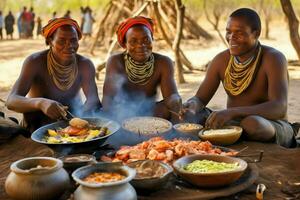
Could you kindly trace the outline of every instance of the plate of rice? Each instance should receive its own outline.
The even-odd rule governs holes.
[[[202,129],[198,134],[201,140],[207,140],[216,145],[230,145],[236,142],[237,142],[241,135],[243,130],[241,127],[237,126],[226,126],[219,129]]]

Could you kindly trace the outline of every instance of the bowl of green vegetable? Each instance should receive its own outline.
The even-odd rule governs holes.
[[[177,160],[173,164],[174,170],[176,174],[186,181],[196,186],[209,188],[226,186],[238,180],[243,174],[247,167],[247,162],[241,159],[233,157],[218,155],[209,155],[193,154],[195,155],[185,156]]]

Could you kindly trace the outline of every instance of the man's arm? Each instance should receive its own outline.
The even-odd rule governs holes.
[[[82,88],[84,93],[86,97],[86,102],[85,100],[83,111],[86,112],[93,111],[97,110],[101,108],[101,104],[99,98],[96,84],[95,79],[95,68],[93,64],[89,59],[85,59],[83,62],[83,67],[82,74],[83,78],[82,83]]]
[[[224,64],[224,59],[226,52],[222,52],[213,59],[209,65],[205,76],[204,79],[200,85],[197,92],[195,96],[189,99],[184,105],[184,107],[192,113],[195,114],[197,113],[207,105],[217,90],[220,83],[220,74],[222,70],[222,68],[221,68]]]
[[[30,98],[26,97],[27,93],[28,93],[33,82],[34,78],[38,72],[40,66],[36,59],[36,55],[32,55],[25,60],[22,69],[21,73],[18,79],[14,85],[11,92],[8,97],[6,102],[6,106],[11,110],[22,113],[38,111],[41,110],[44,114],[53,119],[57,119],[66,115],[65,111],[62,105],[55,101],[43,98]]]
[[[41,98],[29,98],[25,97],[29,91],[34,78],[36,73],[35,64],[31,56],[24,61],[22,69],[19,77],[15,83],[10,93],[6,102],[6,106],[10,109],[21,113],[30,112],[39,110]]]

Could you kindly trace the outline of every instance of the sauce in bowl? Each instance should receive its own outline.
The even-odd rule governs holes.
[[[83,181],[90,183],[105,183],[119,181],[125,178],[127,178],[126,177],[118,173],[112,172],[97,172],[93,173],[84,178]]]

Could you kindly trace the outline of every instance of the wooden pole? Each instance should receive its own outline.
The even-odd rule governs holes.
[[[157,23],[158,27],[162,34],[164,39],[169,47],[172,48],[172,43],[170,39],[167,35],[162,25],[161,20],[161,19],[158,7],[158,2],[153,1],[154,12],[157,20]],[[194,70],[194,68],[190,62],[188,60],[185,55],[182,51],[183,50],[179,49],[180,57],[181,60],[184,65],[190,70]]]
[[[108,8],[104,17],[103,18],[100,22],[100,23],[97,34],[96,35],[95,39],[92,45],[90,52],[93,56],[94,54],[94,50],[98,41],[100,35],[104,24],[108,17],[113,6],[112,2],[110,2]]]
[[[175,55],[175,63],[177,71],[177,76],[179,83],[184,83],[186,82],[183,75],[183,70],[182,63],[181,63],[179,50],[180,46],[180,41],[182,37],[183,24],[185,7],[184,6],[181,1],[182,0],[175,0],[176,11],[177,13],[176,30],[176,34],[172,47],[173,50]]]

